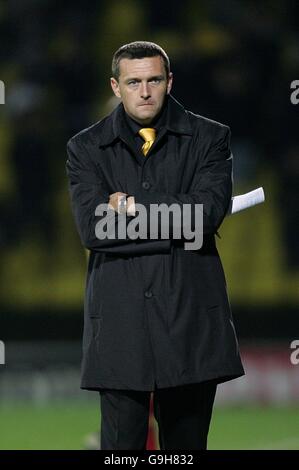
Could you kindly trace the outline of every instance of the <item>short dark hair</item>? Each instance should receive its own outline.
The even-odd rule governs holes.
[[[163,60],[166,73],[168,78],[170,71],[170,63],[169,58],[165,51],[158,45],[152,42],[142,41],[136,41],[122,46],[114,53],[112,61],[112,76],[117,80],[119,80],[120,73],[119,66],[120,60],[125,58],[130,59],[139,59],[149,57],[161,56]]]

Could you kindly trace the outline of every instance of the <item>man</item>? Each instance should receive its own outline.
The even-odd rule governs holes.
[[[230,148],[230,131],[228,127],[185,110],[170,94],[173,80],[168,57],[160,46],[147,42],[135,42],[121,47],[113,56],[111,84],[114,94],[123,100],[110,115],[71,138],[68,143],[67,171],[73,212],[82,243],[90,252],[86,285],[81,389],[99,390],[101,401],[101,449],[146,449],[150,395],[153,391],[154,410],[159,429],[160,450],[179,449],[205,449],[217,384],[244,375],[227,294],[224,274],[215,243],[215,235],[228,209],[232,193],[232,158]],[[180,208],[190,205],[193,225],[196,205],[203,204],[203,243],[201,249],[185,250],[183,236],[180,240],[173,236],[174,221],[168,239],[132,238],[128,236],[105,238],[97,237],[97,224],[105,219],[94,213],[100,204],[106,204],[109,211],[116,215],[114,225],[129,224],[137,215],[137,203],[149,211],[153,205],[162,203],[168,207],[176,203]]]

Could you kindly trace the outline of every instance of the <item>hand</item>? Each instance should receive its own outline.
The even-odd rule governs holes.
[[[122,196],[126,196],[128,195],[126,193],[118,192],[112,194],[108,196],[110,197],[109,198],[108,207],[119,213],[118,207],[119,208],[120,199]]]
[[[134,196],[129,196],[127,200],[127,214],[133,216],[135,216],[135,200]]]
[[[114,210],[119,213],[118,211],[119,203],[119,198],[123,196],[128,196],[126,193],[119,192],[115,192],[117,193],[114,193],[109,196],[109,200],[108,207]],[[130,196],[127,199],[127,214],[133,216],[135,216],[135,200],[134,196]]]

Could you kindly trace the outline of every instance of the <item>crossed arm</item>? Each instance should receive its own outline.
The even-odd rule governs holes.
[[[68,179],[72,210],[77,228],[82,244],[86,249],[94,251],[110,253],[116,255],[123,255],[130,256],[162,253],[169,252],[171,247],[171,239],[163,240],[139,239],[133,240],[128,237],[124,238],[112,238],[98,239],[96,236],[96,225],[101,218],[95,215],[96,208],[101,204],[107,204],[108,200],[111,208],[117,209],[117,199],[120,193],[108,194],[105,184],[101,180],[93,163],[86,149],[80,141],[72,139],[67,143],[67,150],[68,158],[66,164],[66,170]],[[118,223],[118,216],[114,218],[116,226]],[[126,217],[122,213],[119,218]]]
[[[82,244],[89,250],[131,255],[169,252],[171,245],[171,240],[160,239],[156,240],[146,239],[133,240],[128,237],[120,239],[115,238],[97,239],[95,232],[95,226],[99,219],[95,214],[95,209],[99,204],[108,202],[108,206],[118,213],[119,198],[127,193],[117,192],[109,194],[105,188],[105,184],[100,179],[94,164],[85,147],[79,139],[71,139],[67,146],[68,158],[66,166],[73,213]],[[182,207],[186,204],[190,204],[192,208],[191,216],[193,218],[196,204],[203,204],[203,234],[210,234],[216,233],[226,214],[232,196],[232,158],[230,148],[230,132],[227,126],[219,126],[215,131],[211,144],[200,166],[195,173],[192,187],[188,193],[181,193],[171,194],[162,192],[137,190],[134,195],[129,195],[127,202],[127,216],[135,216],[135,203],[142,204],[148,210],[151,204],[159,204],[163,203],[169,206],[174,203],[178,204]],[[117,225],[117,216],[114,221]]]

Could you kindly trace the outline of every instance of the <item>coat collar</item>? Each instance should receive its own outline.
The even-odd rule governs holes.
[[[181,104],[171,95],[165,97],[168,101],[167,105],[166,130],[173,133],[192,135],[192,129],[187,112]],[[124,121],[124,108],[122,103],[120,103],[105,120],[103,128],[102,128],[99,136],[99,146],[101,147],[109,145],[114,141],[121,138],[123,135],[126,123]]]

